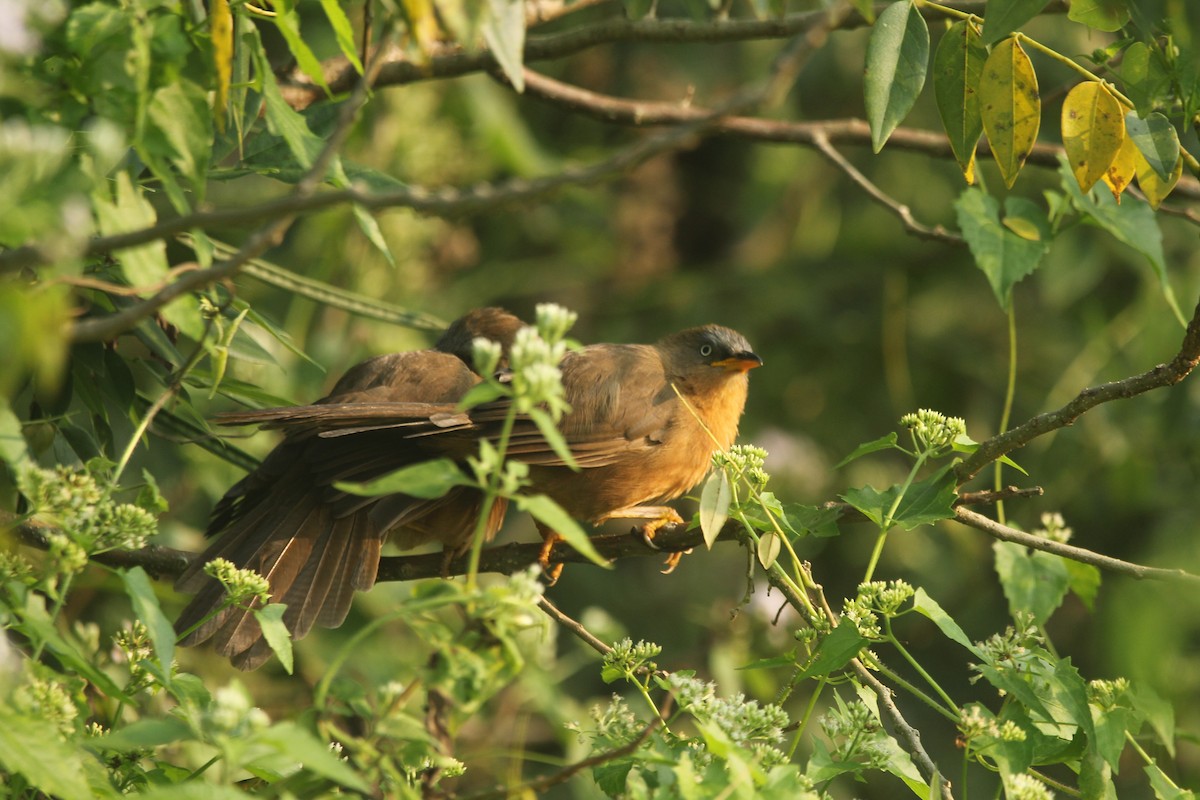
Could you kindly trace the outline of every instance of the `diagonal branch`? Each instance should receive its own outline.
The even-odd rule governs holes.
[[[1097,405],[1119,399],[1128,399],[1152,390],[1177,384],[1189,375],[1200,362],[1200,302],[1198,302],[1187,328],[1179,351],[1169,363],[1159,365],[1141,374],[1083,389],[1076,397],[1057,410],[1036,415],[1019,426],[983,442],[973,454],[955,468],[960,484],[969,480],[988,464],[1018,448],[1047,433],[1072,424],[1082,415]]]
[[[1010,542],[1057,555],[1114,572],[1129,575],[1140,580],[1153,579],[1200,584],[1200,576],[1181,569],[1158,568],[1145,566],[1103,555],[1085,549],[1037,536],[1011,528],[966,508],[960,507],[955,510],[956,519],[964,524],[986,533],[1000,540]]]

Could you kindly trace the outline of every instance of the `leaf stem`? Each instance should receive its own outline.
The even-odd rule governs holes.
[[[486,531],[487,522],[500,492],[500,487],[507,449],[516,418],[516,403],[511,403],[505,416],[497,446],[498,455],[496,471],[489,475],[484,492],[484,499],[474,528],[466,582],[467,591],[472,592],[476,589],[478,572]]]
[[[1017,334],[1015,320],[1015,304],[1010,296],[1007,311],[1009,357],[1006,392],[998,433],[1003,434],[1007,431],[1014,402],[1017,367]],[[995,463],[994,470],[994,488],[1000,490],[1003,486],[1003,466],[1002,461],[998,459]],[[1001,524],[1005,524],[1005,514],[1003,500],[996,502],[996,509],[997,517]]]
[[[954,713],[956,717],[962,712],[959,707],[933,678],[902,644],[893,632],[891,618],[885,615],[884,620],[885,631],[889,642],[917,672]]]
[[[1018,31],[1013,33],[1013,37],[1019,42],[1025,42],[1038,51],[1078,73],[1087,80],[1099,83],[1128,108],[1133,108],[1135,104],[1115,87],[1112,83],[1090,71],[1069,57],[1063,55],[1023,33]]]

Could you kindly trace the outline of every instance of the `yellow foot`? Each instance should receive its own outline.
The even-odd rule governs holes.
[[[564,541],[562,537],[553,531],[543,531],[543,542],[538,557],[537,563],[541,566],[546,579],[547,585],[552,586],[557,583],[563,569],[562,562],[551,566],[550,559],[554,545],[560,541]]]
[[[667,507],[662,507],[662,512],[660,516],[641,526],[640,531],[643,542],[652,549],[660,549],[653,541],[658,530],[668,525],[683,524],[683,519],[674,509]],[[685,552],[692,552],[688,551],[671,553],[664,562],[664,567],[661,574],[670,574],[675,570]]]

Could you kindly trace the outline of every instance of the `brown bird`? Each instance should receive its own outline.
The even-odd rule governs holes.
[[[438,456],[418,440],[406,440],[403,448],[395,448],[395,437],[383,435],[323,437],[319,433],[338,427],[345,410],[403,403],[422,419],[454,405],[482,378],[471,370],[472,343],[478,336],[498,342],[506,354],[523,322],[500,308],[475,309],[452,324],[432,349],[379,356],[354,366],[339,380],[330,394],[313,406],[226,415],[229,423],[244,417],[285,430],[285,438],[255,470],[231,488],[214,509],[207,534],[221,536],[179,576],[176,588],[197,593],[178,618],[176,629],[187,632],[224,603],[224,589],[202,569],[213,558],[226,558],[239,567],[250,567],[269,579],[272,601],[288,604],[283,620],[295,639],[306,635],[314,624],[335,628],[345,619],[355,590],[366,590],[374,584],[383,542],[391,531],[398,546],[408,549],[429,541],[441,541],[449,559],[467,546],[482,506],[481,494],[461,486],[435,501],[399,495],[365,498],[343,493],[332,486],[337,481],[367,481],[406,465]],[[255,669],[272,655],[253,616],[247,609],[227,608],[189,633],[181,643],[191,645],[213,638],[219,651],[242,669]],[[493,506],[484,532],[491,539],[504,518],[505,502]],[[298,409],[317,409],[316,420],[288,425]]]
[[[574,471],[548,443],[532,420],[519,417],[511,433],[507,455],[530,465],[531,492],[547,494],[575,518],[598,524],[611,519],[647,519],[643,530],[648,540],[663,524],[683,522],[675,510],[662,504],[678,497],[697,484],[710,468],[712,454],[733,444],[747,396],[749,370],[763,363],[742,335],[725,327],[707,325],[672,334],[652,345],[595,344],[567,354],[560,364],[565,396],[572,409],[558,425],[579,469]],[[406,404],[343,407],[335,420],[323,415],[319,424],[351,430],[354,434],[394,432],[441,454],[460,458],[476,449],[479,438],[495,439],[509,411],[509,400],[500,400],[461,412],[452,407],[414,409]],[[538,522],[544,542],[541,561],[545,567],[558,534]],[[296,420],[307,420],[318,408],[295,409]]]
[[[647,519],[643,532],[648,540],[665,524],[683,522],[678,513],[664,503],[679,497],[698,483],[710,469],[712,453],[733,445],[747,397],[749,370],[763,364],[743,335],[721,326],[707,325],[669,335],[653,345],[596,344],[567,355],[561,365],[566,398],[572,409],[558,425],[581,471],[569,470],[531,424],[518,427],[511,441],[509,455],[530,464],[533,490],[549,496],[574,517],[596,524],[613,519]],[[539,522],[545,544],[542,560],[544,565],[558,535]],[[482,407],[476,416],[484,420],[488,412]]]

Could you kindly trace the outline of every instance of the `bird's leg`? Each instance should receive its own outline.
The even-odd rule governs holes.
[[[555,531],[537,521],[536,526],[543,540],[542,546],[539,552],[537,563],[541,566],[546,577],[548,585],[553,586],[560,577],[564,565],[560,563],[551,566],[549,560],[554,546],[557,542],[565,541],[563,537]]]
[[[600,519],[596,524],[613,519],[642,519],[649,520],[639,528],[644,544],[653,549],[659,549],[653,540],[658,530],[665,526],[683,524],[684,520],[674,508],[667,506],[631,506],[610,512]],[[670,553],[664,563],[663,574],[669,574],[674,571],[682,557],[691,550]]]

